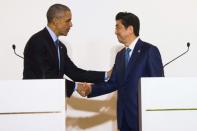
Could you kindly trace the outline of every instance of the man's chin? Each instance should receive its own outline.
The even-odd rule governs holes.
[[[68,32],[66,32],[61,35],[66,36],[68,35]]]
[[[122,43],[122,41],[118,39],[119,42]]]

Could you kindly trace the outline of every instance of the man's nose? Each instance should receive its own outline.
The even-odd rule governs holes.
[[[118,34],[116,29],[115,32],[116,36]]]
[[[74,26],[73,25],[71,21],[70,23],[70,27]]]

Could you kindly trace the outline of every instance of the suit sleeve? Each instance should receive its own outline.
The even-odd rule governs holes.
[[[81,82],[85,82],[96,83],[103,82],[105,77],[105,72],[95,71],[89,71],[82,69],[78,68],[71,60],[68,56],[67,54],[66,47],[65,49],[65,55],[64,53],[65,58],[64,60],[65,62],[64,67],[65,75],[66,75],[74,81]]]
[[[118,76],[117,71],[117,62],[118,64],[117,60],[117,56],[115,62],[113,69],[111,77],[107,82],[97,83],[99,84],[94,84],[92,87],[92,91],[88,96],[88,98],[93,97],[94,97],[110,93],[116,90],[117,90],[117,85],[118,87],[117,80],[117,74]]]
[[[104,82],[96,84],[95,83],[92,87],[92,91],[88,96],[88,98],[93,97],[94,97],[110,93],[116,90],[117,90],[117,84],[116,86],[115,81],[112,80],[114,79],[110,79],[108,82]]]
[[[162,61],[160,53],[157,47],[153,46],[154,47],[150,48],[148,56],[148,65],[151,78],[152,77],[163,77],[164,75],[164,73]]]
[[[71,81],[67,80],[66,81],[66,96],[69,97],[71,96],[74,91],[74,89],[75,83]]]

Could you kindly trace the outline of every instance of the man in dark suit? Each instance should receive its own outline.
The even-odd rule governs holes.
[[[117,54],[114,65],[111,78],[108,82],[96,84],[94,85],[86,84],[86,89],[82,93],[84,96],[88,94],[88,97],[93,97],[101,95],[112,92],[118,90],[117,105],[117,116],[118,128],[122,131],[139,131],[138,122],[138,82],[141,77],[160,77],[164,75],[162,62],[160,54],[158,48],[152,45],[141,40],[139,37],[140,22],[137,16],[131,13],[121,12],[116,15],[116,27],[115,32],[120,43],[124,44],[125,48],[124,48]]]
[[[64,73],[70,78],[75,81],[84,82],[93,82],[91,83],[103,82],[106,77],[110,75],[110,72],[106,72],[88,71],[78,68],[70,59],[67,54],[67,50],[65,46],[62,42],[58,40],[58,36],[66,36],[72,26],[71,18],[72,18],[70,9],[67,6],[59,4],[54,4],[48,9],[47,14],[47,18],[48,22],[47,27],[32,36],[27,43],[24,52],[24,64],[23,79],[50,79],[63,78]],[[67,91],[67,96],[71,96],[73,92],[75,87],[74,83],[70,81],[66,81]]]

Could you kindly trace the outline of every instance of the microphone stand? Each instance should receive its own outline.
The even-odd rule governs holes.
[[[15,52],[13,53],[22,59],[23,59],[25,58],[17,54],[15,50],[16,48],[16,47],[13,43],[12,47],[14,51]]]
[[[190,43],[188,41],[187,46],[188,47],[187,50],[177,57],[167,63],[162,67],[165,68],[165,66],[166,66],[177,59],[185,54],[189,51]]]

